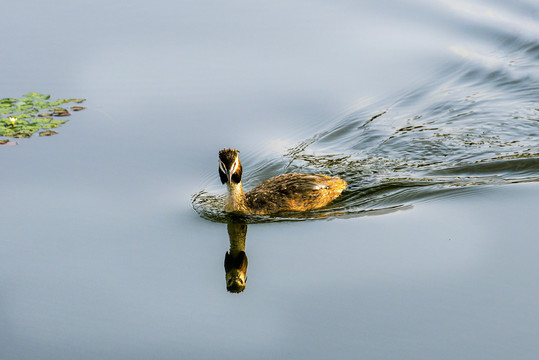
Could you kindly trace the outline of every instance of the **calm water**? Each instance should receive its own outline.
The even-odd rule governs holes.
[[[539,305],[537,219],[539,186],[539,8],[534,1],[414,1],[406,3],[391,0],[372,2],[277,2],[253,5],[249,2],[94,2],[90,3],[21,1],[0,5],[3,16],[0,97],[18,96],[31,91],[49,93],[54,97],[85,97],[87,106],[53,137],[21,140],[17,146],[0,147],[2,196],[0,200],[0,359],[159,359],[272,358],[315,359],[339,358],[410,359],[537,359]],[[240,148],[247,189],[276,174],[295,171],[339,175],[351,184],[341,198],[326,209],[300,216],[250,218],[245,247],[249,261],[247,287],[240,295],[226,292],[223,261],[230,244],[222,205],[224,190],[217,176],[217,151],[224,147]]]

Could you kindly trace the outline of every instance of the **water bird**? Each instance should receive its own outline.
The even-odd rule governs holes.
[[[346,181],[336,177],[331,177],[324,175],[316,175],[293,173],[285,174],[272,177],[248,192],[244,193],[241,180],[243,171],[239,156],[239,151],[234,149],[224,149],[219,152],[219,173],[222,184],[227,184],[228,194],[225,206],[225,211],[242,214],[253,214],[264,215],[287,211],[306,211],[323,207],[340,195],[347,185]]]

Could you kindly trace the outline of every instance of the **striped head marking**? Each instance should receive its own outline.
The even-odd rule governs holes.
[[[224,149],[219,152],[219,173],[221,181],[224,184],[228,182],[233,183],[237,183],[241,182],[242,171],[242,167],[238,155],[239,151],[232,149]]]

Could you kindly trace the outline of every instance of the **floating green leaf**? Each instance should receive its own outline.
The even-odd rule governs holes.
[[[48,100],[50,97],[50,95],[46,95],[37,93],[35,92],[31,92],[33,93],[29,93],[22,96],[25,98],[38,99]]]
[[[49,136],[57,133],[49,129],[60,127],[69,120],[54,119],[54,117],[65,117],[71,115],[69,111],[60,105],[72,103],[80,104],[86,99],[66,99],[50,100],[50,95],[34,92],[26,94],[19,98],[6,98],[0,99],[0,136],[19,138],[26,138],[31,136],[40,130],[46,130],[40,132],[40,136]],[[79,111],[85,108],[81,106],[72,106],[71,111]],[[10,143],[9,139],[5,139],[1,142]]]

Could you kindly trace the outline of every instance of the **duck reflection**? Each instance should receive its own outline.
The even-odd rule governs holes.
[[[230,249],[225,255],[224,265],[226,274],[226,284],[228,292],[239,293],[244,290],[246,285],[248,260],[245,251],[245,245],[247,229],[247,224],[243,223],[228,222],[227,228],[230,242]]]

